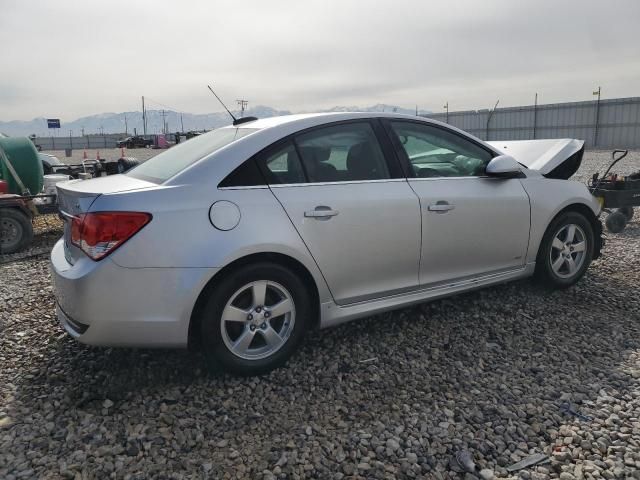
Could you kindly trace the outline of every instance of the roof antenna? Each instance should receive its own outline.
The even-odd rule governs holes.
[[[233,126],[248,122],[257,120],[257,118],[255,117],[245,117],[237,119],[226,106],[213,90],[208,84],[207,86],[208,88],[211,92],[225,109],[231,117],[233,120]]]

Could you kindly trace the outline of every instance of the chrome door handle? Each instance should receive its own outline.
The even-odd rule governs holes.
[[[431,211],[439,213],[445,213],[455,208],[455,205],[450,204],[446,202],[437,202],[436,204],[432,204],[428,206],[428,210]]]
[[[329,207],[323,206],[319,206],[314,209],[315,210],[305,211],[303,216],[309,218],[326,219],[330,218],[339,214],[339,210],[334,210]]]

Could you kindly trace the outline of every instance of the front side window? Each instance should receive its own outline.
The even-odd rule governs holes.
[[[366,122],[357,122],[324,127],[296,136],[295,140],[300,156],[308,177],[309,182],[331,182],[388,179],[390,175],[386,161],[371,125]]]
[[[391,126],[409,160],[416,177],[424,178],[433,177],[455,177],[478,176],[484,175],[486,166],[493,156],[490,152],[469,140],[455,133],[433,126],[408,122],[392,122]]]

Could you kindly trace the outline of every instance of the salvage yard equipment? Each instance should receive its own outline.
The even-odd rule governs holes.
[[[61,163],[56,157],[38,153],[32,141],[25,137],[8,137],[0,134],[0,254],[9,254],[18,252],[31,244],[34,235],[32,221],[36,215],[54,213],[58,212],[56,183],[76,179],[83,179],[125,172],[139,163],[135,158],[125,157],[109,161],[98,158],[90,161],[86,160],[80,164],[70,165]],[[42,174],[46,168],[47,175]]]
[[[629,150],[613,150],[612,155],[612,162],[602,176],[595,172],[589,183],[589,188],[594,196],[598,198],[603,208],[608,214],[604,224],[611,233],[620,233],[634,216],[634,207],[640,206],[640,171],[626,176],[610,172],[614,165],[627,156]]]
[[[36,194],[40,192],[43,186],[43,167],[37,151],[33,143],[27,137],[7,137],[0,135],[0,180],[6,181],[8,186],[8,192],[18,194]]]
[[[61,162],[51,155],[41,154],[40,153],[45,173],[50,174],[61,174],[68,175],[74,179],[83,178],[82,174],[89,174],[93,177],[123,173],[136,166],[140,163],[136,158],[124,156],[116,160],[107,160],[103,158],[84,160],[80,163],[76,164],[66,164]]]

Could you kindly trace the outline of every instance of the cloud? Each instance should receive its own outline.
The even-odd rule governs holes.
[[[605,97],[636,95],[640,71],[640,44],[635,37],[636,23],[640,15],[640,1],[623,0],[608,3],[592,0],[517,2],[506,0],[480,2],[473,0],[445,1],[397,0],[385,2],[306,0],[182,1],[135,1],[113,0],[107,3],[60,0],[55,2],[7,0],[0,18],[0,42],[3,46],[3,72],[0,88],[0,119],[28,119],[39,115],[70,118],[103,111],[138,110],[142,94],[181,110],[201,113],[219,109],[205,87],[210,82],[228,102],[244,97],[252,103],[293,110],[330,107],[339,104],[364,105],[382,102],[439,111],[448,99],[452,108],[487,108],[500,98],[502,106],[529,103],[537,91],[543,101],[556,102],[591,98],[591,91],[600,84]]]

